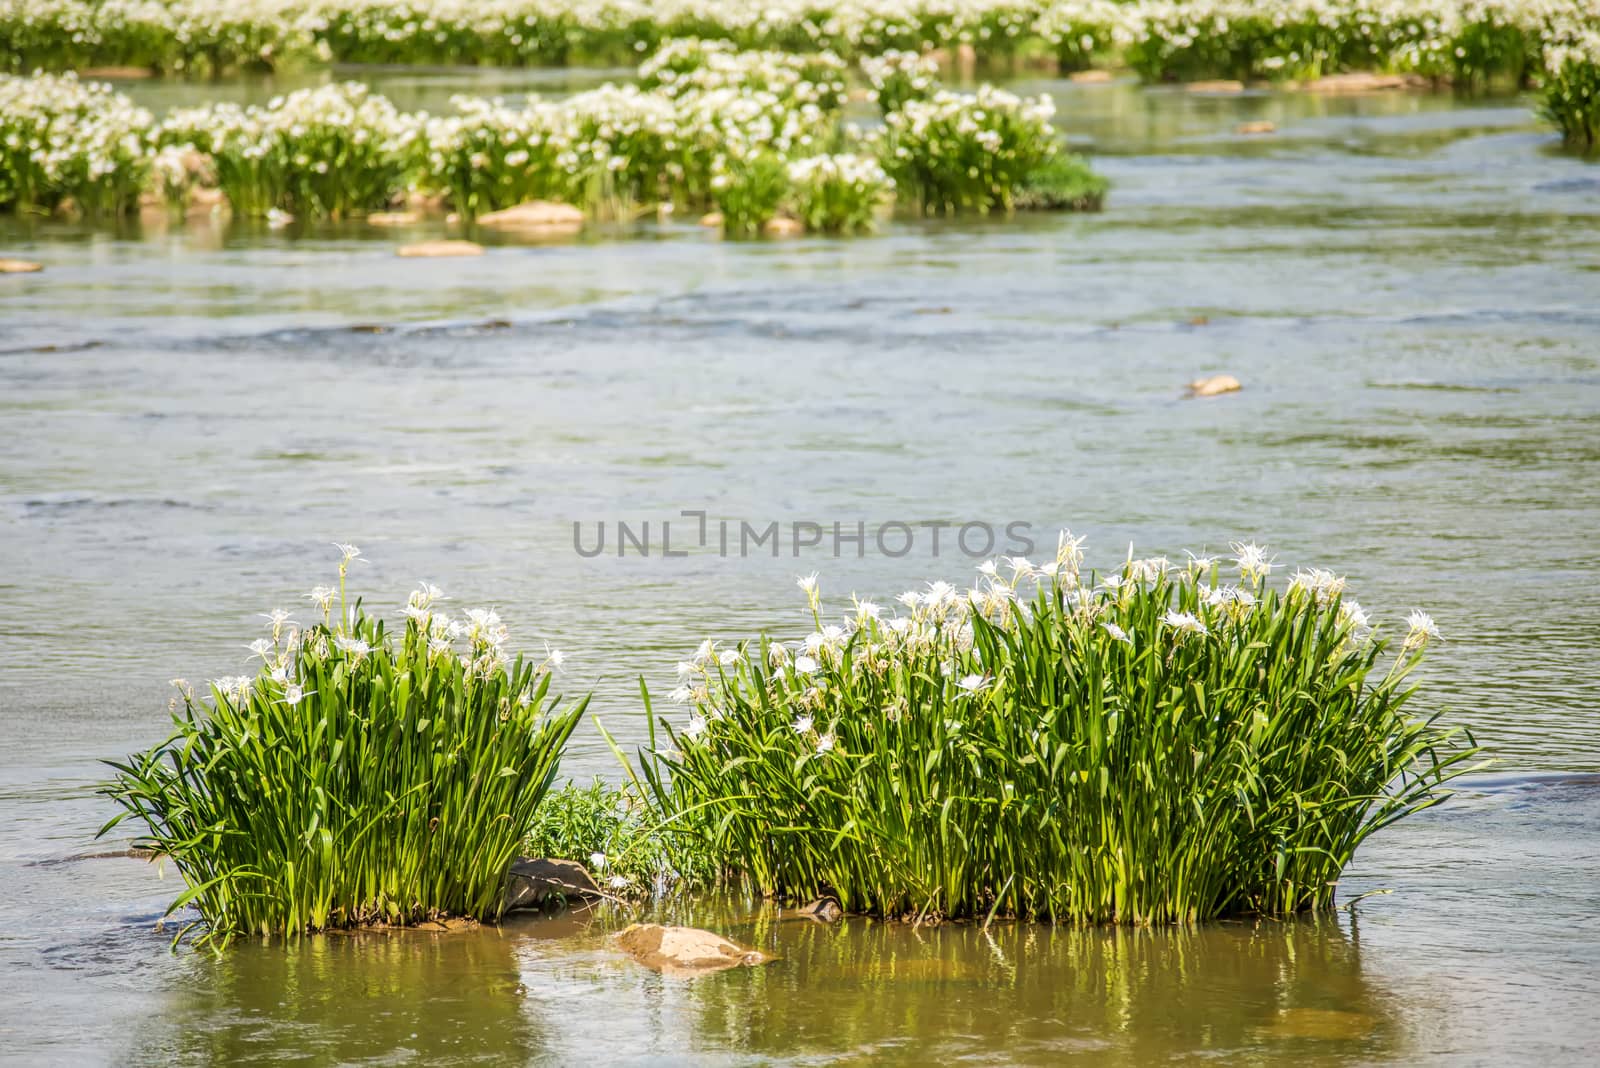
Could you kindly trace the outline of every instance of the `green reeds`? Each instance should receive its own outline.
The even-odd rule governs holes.
[[[435,610],[430,590],[413,596],[403,634],[395,635],[357,605],[344,612],[342,581],[337,606],[331,589],[314,590],[324,618],[301,631],[280,612],[271,617],[272,636],[251,647],[262,660],[259,675],[213,682],[207,704],[183,686],[171,739],[112,766],[117,774],[103,791],[125,809],[102,833],[130,816],[141,826],[137,844],[173,862],[189,887],[171,905],[196,907],[205,928],[196,941],[221,945],[237,935],[282,935],[364,924],[408,924],[439,916],[498,918],[507,869],[557,771],[563,747],[587,705],[587,697],[563,705],[549,694],[552,662],[503,659],[504,629],[492,612],[475,611],[457,623]]]
[[[1466,731],[1410,714],[1411,674],[1435,628],[1419,613],[1398,649],[1367,627],[1364,613],[1327,572],[1306,572],[1280,593],[1263,581],[1268,562],[1251,546],[1241,547],[1242,584],[1219,587],[1215,563],[1173,568],[1164,561],[1133,561],[1101,582],[1078,580],[1076,542],[1067,541],[1058,562],[1041,571],[1019,561],[1009,582],[993,576],[967,595],[941,583],[902,598],[911,612],[891,620],[863,603],[844,625],[824,625],[813,594],[818,631],[796,646],[765,639],[733,650],[702,646],[675,698],[693,705],[689,722],[640,754],[641,775],[663,813],[690,829],[755,892],[803,899],[832,892],[848,909],[905,918],[1015,916],[1074,923],[1161,924],[1241,914],[1283,915],[1330,906],[1342,868],[1369,834],[1439,801],[1475,751]],[[1031,596],[1020,593],[1017,580],[1031,573],[1040,581]]]

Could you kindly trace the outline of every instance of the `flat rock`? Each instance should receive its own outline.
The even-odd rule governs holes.
[[[1277,128],[1273,122],[1262,120],[1242,123],[1235,127],[1235,133],[1242,135],[1261,135],[1275,133]]]
[[[383,227],[390,226],[403,226],[416,224],[422,220],[422,215],[419,211],[405,210],[370,213],[366,217],[366,222],[370,225]]]
[[[189,189],[188,199],[185,209],[186,215],[190,217],[206,216],[232,210],[226,195],[221,189],[201,186]]]
[[[33,273],[41,271],[44,267],[39,263],[20,259],[6,258],[0,258],[0,274],[12,274]]]
[[[823,897],[796,908],[786,908],[779,911],[778,920],[806,920],[828,924],[835,923],[843,917],[843,911],[839,902],[834,897]]]
[[[701,216],[698,221],[700,226],[711,228],[719,228],[723,226],[724,222],[724,217],[722,213],[717,211],[713,211]]]
[[[504,901],[504,911],[541,907],[565,899],[592,899],[604,896],[584,866],[576,861],[536,858],[517,858],[509,869]]]
[[[483,247],[471,241],[459,240],[435,240],[401,246],[397,250],[397,256],[409,258],[463,257],[480,256],[483,252]]]
[[[1427,80],[1416,75],[1363,73],[1346,73],[1322,77],[1303,84],[1302,88],[1306,91],[1329,94],[1380,92],[1423,87],[1427,85]]]
[[[587,219],[581,210],[571,205],[552,201],[536,200],[505,209],[479,216],[477,222],[485,227],[518,230],[569,230],[581,228]]]
[[[85,80],[92,79],[134,80],[153,78],[154,74],[153,69],[146,67],[124,66],[100,66],[86,68],[78,72],[80,77]]]
[[[1231,374],[1216,374],[1189,382],[1187,387],[1190,397],[1209,397],[1238,391],[1243,388],[1241,382]]]
[[[1203,80],[1189,83],[1185,86],[1187,92],[1198,94],[1231,94],[1242,93],[1246,87],[1242,82],[1235,80]]]
[[[783,216],[778,216],[766,221],[762,227],[763,234],[769,237],[780,238],[796,237],[804,233],[804,225],[798,220]]]
[[[1075,71],[1068,75],[1069,82],[1084,84],[1101,84],[1108,83],[1114,80],[1114,76],[1110,71],[1093,69],[1089,70]]]
[[[652,970],[666,974],[693,975],[767,963],[773,958],[757,950],[744,948],[712,932],[687,927],[652,924],[632,924],[617,935],[617,944],[633,958]]]

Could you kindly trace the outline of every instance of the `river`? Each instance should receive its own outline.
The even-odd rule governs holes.
[[[1523,100],[1194,93],[1029,81],[1058,98],[1058,121],[1116,184],[1103,215],[897,223],[871,239],[725,243],[688,220],[655,220],[534,246],[494,238],[478,260],[397,260],[393,245],[443,228],[83,225],[0,219],[0,249],[47,264],[0,286],[0,1056],[22,1063],[1009,1062],[1587,1063],[1600,1045],[1600,550],[1600,169],[1558,152]],[[807,622],[795,575],[817,571],[833,609],[935,578],[967,581],[976,562],[950,543],[962,523],[1021,526],[1047,556],[1061,526],[1088,535],[1091,565],[1256,539],[1273,547],[1281,575],[1301,563],[1346,572],[1360,601],[1391,625],[1423,606],[1443,629],[1419,701],[1471,726],[1496,763],[1449,803],[1380,834],[1357,855],[1342,897],[1390,889],[1321,920],[1152,931],[783,922],[749,903],[671,903],[664,912],[768,948],[780,962],[688,983],[644,972],[605,944],[620,916],[524,920],[466,935],[343,936],[175,955],[157,925],[176,875],[135,859],[80,859],[113,809],[93,792],[101,764],[163,737],[170,680],[240,672],[265,613],[333,575],[336,538],[363,547],[352,581],[376,605],[398,605],[419,578],[442,584],[456,605],[495,604],[523,647],[567,650],[566,690],[594,689],[596,715],[629,744],[645,736],[636,679],[670,689],[673,663],[703,638],[801,632]],[[522,91],[539,77],[392,73],[373,80],[405,107],[440,107],[450,91]],[[132,85],[151,106],[270,93],[268,87]],[[598,731],[580,726],[564,770],[581,779],[618,770]],[[781,555],[737,553],[739,523],[781,525]],[[1187,401],[1183,383],[1219,371],[1243,380],[1239,394]],[[615,553],[618,521],[656,537],[650,556]],[[905,555],[879,553],[874,531],[913,530]],[[793,523],[817,523],[823,544],[791,554]],[[598,557],[574,551],[574,522],[590,546],[602,521],[612,541]],[[1234,127],[1265,118],[1278,132],[1244,137]]]

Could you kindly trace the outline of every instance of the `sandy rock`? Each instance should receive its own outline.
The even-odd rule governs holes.
[[[421,213],[414,211],[407,210],[403,211],[381,212],[372,213],[366,216],[366,222],[370,225],[384,227],[404,226],[416,224],[422,220]]]
[[[768,220],[763,224],[762,231],[767,237],[780,238],[798,237],[804,233],[804,226],[800,221],[784,216],[778,216]]]
[[[1261,135],[1275,133],[1277,128],[1272,121],[1261,120],[1242,123],[1235,127],[1235,133],[1241,135]]]
[[[414,190],[407,194],[404,206],[406,210],[418,212],[426,215],[443,213],[446,199],[445,194],[429,194]]]
[[[1110,71],[1093,69],[1072,72],[1068,76],[1070,82],[1082,84],[1102,84],[1109,83],[1114,80],[1114,76]]]
[[[1328,94],[1360,93],[1399,90],[1426,87],[1427,80],[1417,75],[1361,73],[1346,73],[1327,76],[1310,81],[1300,87],[1306,91]]]
[[[190,218],[209,216],[213,214],[227,212],[232,209],[225,194],[221,189],[198,186],[190,189],[185,212]]]
[[[649,969],[667,974],[690,975],[724,970],[729,968],[764,964],[773,959],[757,950],[744,948],[712,932],[686,927],[651,924],[632,924],[617,935],[618,946]]]
[[[0,258],[0,274],[11,274],[34,273],[43,270],[42,265],[36,262],[10,258]]]
[[[1373,1016],[1364,1013],[1332,1009],[1306,1008],[1283,1008],[1278,1011],[1277,1018],[1263,1029],[1267,1035],[1279,1039],[1311,1039],[1335,1041],[1348,1041],[1363,1038],[1375,1028],[1377,1021]]]
[[[80,78],[86,80],[96,79],[129,80],[149,79],[154,76],[153,70],[147,67],[123,66],[101,66],[86,68],[78,72]]]
[[[722,213],[718,211],[712,211],[702,216],[698,221],[700,226],[711,228],[719,228],[723,226],[724,222],[724,217]]]
[[[1186,92],[1198,94],[1231,94],[1242,93],[1246,87],[1242,82],[1235,80],[1204,80],[1189,83],[1185,86]]]
[[[564,899],[596,899],[604,896],[584,866],[576,861],[535,858],[518,858],[509,869],[503,907],[505,911],[532,908],[537,909]]]
[[[1216,374],[1189,382],[1187,388],[1191,397],[1210,397],[1242,390],[1242,383],[1231,374]]]
[[[586,218],[581,210],[571,205],[550,201],[536,200],[478,217],[477,222],[483,226],[510,230],[561,231],[576,230],[584,225]]]
[[[397,256],[408,258],[431,258],[480,256],[483,252],[483,247],[471,241],[459,240],[436,240],[404,245],[397,249]]]

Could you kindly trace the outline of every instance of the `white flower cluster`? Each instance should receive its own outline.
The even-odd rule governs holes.
[[[80,82],[73,74],[20,77],[0,75],[0,210],[12,204],[50,206],[63,195],[86,197],[101,194],[116,198],[137,194],[151,165],[146,134],[152,123],[151,115],[104,85]]]
[[[1192,607],[1165,607],[1155,631],[1142,636],[1175,645],[1227,635],[1229,628],[1245,625],[1268,594],[1266,581],[1273,564],[1265,549],[1253,543],[1234,542],[1231,564],[1239,579],[1233,584],[1215,584],[1223,564],[1213,557],[1191,555],[1183,566],[1160,557],[1127,560],[1119,570],[1101,575],[1084,573],[1083,538],[1062,532],[1054,559],[1037,564],[1018,556],[980,564],[978,583],[965,591],[940,580],[898,596],[901,612],[890,614],[873,602],[857,600],[838,623],[824,623],[816,575],[804,576],[796,582],[806,594],[816,630],[795,642],[769,640],[766,646],[767,685],[802,711],[792,729],[803,735],[815,735],[814,716],[828,708],[828,694],[842,685],[840,675],[884,677],[912,660],[933,656],[954,697],[970,697],[986,690],[993,681],[975,646],[974,620],[979,617],[1000,630],[1014,629],[1031,618],[1033,599],[1024,582],[1061,597],[1075,624],[1133,650],[1135,639],[1124,625],[1136,600],[1169,582],[1167,597]],[[724,690],[721,677],[748,670],[749,647],[721,648],[709,639],[676,668],[680,685],[668,695],[673,702],[694,706],[684,734],[691,742],[707,733],[724,714],[717,701]],[[1329,571],[1313,568],[1295,573],[1282,597],[1323,610],[1338,602],[1337,622],[1355,642],[1366,642],[1373,634],[1371,620],[1359,604],[1345,594],[1346,580]],[[1441,636],[1431,617],[1417,610],[1408,616],[1404,650],[1413,651]]]
[[[824,111],[835,111],[842,106],[846,91],[846,62],[830,52],[803,54],[766,50],[745,52],[729,41],[686,38],[668,41],[638,68],[640,83],[675,98],[686,93],[729,88],[769,92],[790,105],[812,104]]]
[[[1222,41],[1253,28],[1316,28],[1316,40],[1368,48],[1380,64],[1446,59],[1462,44],[1462,30],[1474,26],[1517,27],[1538,39],[1559,42],[1563,24],[1594,26],[1600,16],[1591,0],[1130,0],[811,0],[495,0],[0,0],[0,45],[20,58],[45,53],[53,43],[62,55],[96,55],[108,47],[182,68],[211,63],[225,54],[235,63],[269,64],[283,56],[306,53],[357,61],[561,62],[571,54],[612,57],[648,49],[663,39],[700,34],[727,38],[744,47],[825,48],[852,55],[967,44],[990,50],[1011,48],[1026,37],[1050,41],[1063,55],[1086,57],[1104,46],[1152,42],[1180,50],[1206,39]],[[1307,58],[1291,43],[1284,55],[1256,57],[1296,65]]]

